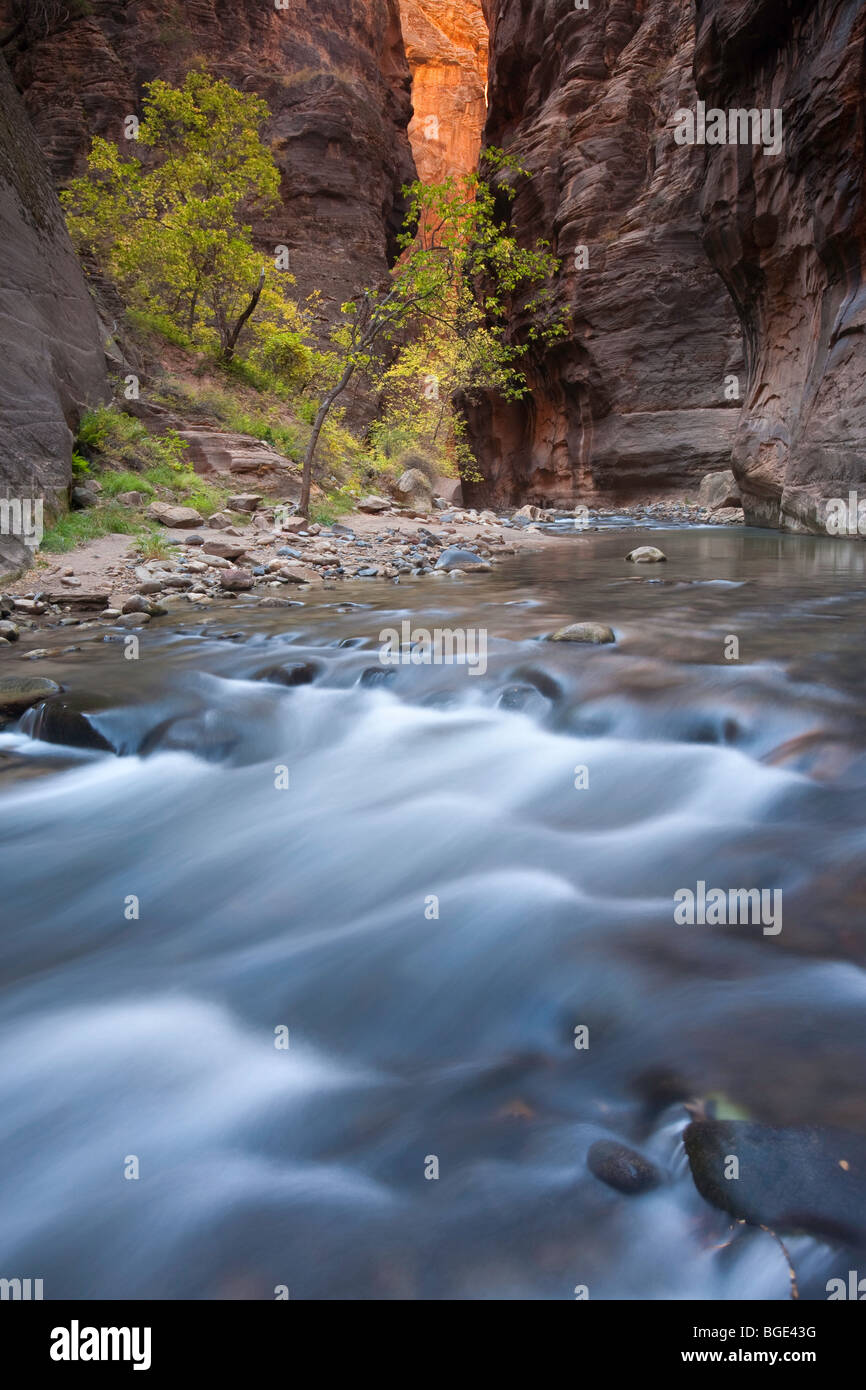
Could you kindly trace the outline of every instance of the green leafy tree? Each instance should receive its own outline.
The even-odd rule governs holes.
[[[557,338],[567,330],[553,308],[552,278],[559,265],[543,241],[530,248],[520,246],[497,209],[498,197],[508,203],[514,196],[518,179],[529,176],[513,159],[492,147],[485,150],[482,173],[450,177],[435,186],[416,183],[404,189],[409,201],[406,227],[400,239],[402,253],[387,283],[379,289],[367,289],[342,306],[340,322],[332,334],[332,383],[320,399],[306,452],[300,510],[308,512],[314,460],[322,427],[335,404],[357,373],[362,373],[384,392],[408,434],[417,433],[421,415],[436,435],[435,417],[448,407],[460,462],[470,457],[452,404],[456,393],[488,388],[514,399],[528,390],[519,362],[532,340]],[[529,328],[522,343],[511,342],[506,335],[507,308],[519,293]]]
[[[114,280],[130,305],[180,327],[196,346],[217,347],[223,360],[230,361],[255,311],[271,325],[271,335],[297,333],[296,312],[286,299],[287,272],[264,266],[252,243],[250,217],[277,204],[280,173],[260,134],[269,113],[265,102],[201,71],[191,71],[179,88],[158,80],[147,84],[137,141],[144,155],[124,157],[115,144],[98,137],[93,142],[85,176],[75,179],[62,196],[73,241],[82,253],[92,255]]]

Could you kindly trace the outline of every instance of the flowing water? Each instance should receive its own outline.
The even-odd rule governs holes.
[[[32,714],[0,736],[3,929],[0,935],[0,1275],[44,1278],[45,1297],[272,1298],[280,1285],[294,1298],[571,1298],[580,1284],[595,1298],[787,1298],[788,1268],[774,1240],[760,1232],[727,1243],[729,1220],[698,1197],[682,1152],[683,1098],[719,1094],[758,1121],[836,1125],[866,1133],[866,951],[859,907],[866,832],[862,633],[866,630],[866,549],[858,544],[735,530],[670,528],[644,536],[669,554],[667,565],[632,567],[622,557],[642,537],[612,530],[573,535],[464,581],[369,582],[310,592],[296,609],[183,610],[142,633],[139,660],[125,659],[122,634],[82,631],[80,653],[25,668],[4,657],[4,671],[55,674],[122,756],[47,745]],[[783,890],[783,928],[676,924],[673,894],[697,885]],[[380,631],[403,623],[486,633],[486,671],[462,663],[381,665]],[[659,1163],[668,1181],[643,1197],[621,1196],[586,1171],[586,1150],[602,1137],[621,1138]],[[837,1269],[832,1247],[801,1235],[788,1244],[807,1293]],[[544,633],[585,618],[613,625],[615,648],[543,642]],[[253,677],[286,662],[309,663],[312,682],[288,689]]]

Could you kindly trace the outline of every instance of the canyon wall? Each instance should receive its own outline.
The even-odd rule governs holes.
[[[557,283],[558,303],[569,312],[568,338],[529,359],[530,397],[510,405],[488,396],[468,408],[471,435],[486,483],[472,490],[476,500],[552,502],[636,498],[671,491],[695,492],[701,474],[728,467],[740,406],[729,378],[742,375],[741,334],[734,309],[701,244],[699,205],[705,151],[674,143],[672,113],[696,102],[692,76],[694,30],[690,0],[592,0],[587,12],[576,10],[572,0],[485,0],[491,40],[486,141],[513,151],[533,176],[518,187],[511,222],[522,242],[546,238],[562,262]],[[518,337],[526,326],[520,302],[513,320]]]
[[[477,166],[486,109],[488,34],[480,0],[399,0],[404,45],[412,74],[413,117],[408,130],[419,178],[426,183],[440,182],[450,174],[473,171]]]
[[[157,77],[177,83],[193,65],[202,65],[239,88],[258,92],[273,112],[266,136],[283,177],[280,209],[254,226],[254,238],[265,254],[284,243],[301,296],[316,288],[322,293],[326,314],[363,286],[382,280],[404,216],[400,188],[415,175],[406,129],[411,115],[410,76],[402,41],[398,0],[292,0],[279,8],[270,0],[91,0],[0,0],[0,28],[25,23],[6,45],[6,54],[58,183],[81,171],[92,135],[99,134],[123,144],[123,117],[141,110],[142,84]]]
[[[740,144],[709,151],[702,205],[706,251],[725,281],[743,322],[750,383],[732,456],[750,522],[794,529],[821,530],[825,501],[857,489],[866,498],[866,325],[864,178],[864,109],[866,102],[866,6],[859,0],[698,0],[695,68],[698,91],[709,106],[782,110],[784,150],[777,156]]]
[[[107,397],[105,362],[97,316],[68,236],[49,172],[5,63],[0,56],[0,241],[3,268],[0,298],[0,498],[25,502],[42,499],[46,514],[63,507],[71,473],[72,440],[83,408]],[[30,554],[19,535],[15,516],[5,508],[0,534],[0,578],[28,564]]]

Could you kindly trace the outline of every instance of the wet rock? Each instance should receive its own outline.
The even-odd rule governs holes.
[[[568,625],[551,635],[547,640],[558,642],[571,642],[595,644],[607,644],[616,642],[615,634],[609,626],[600,623],[590,622],[582,622]]]
[[[183,527],[196,526],[202,524],[203,518],[197,511],[192,508],[168,504],[157,500],[148,509],[147,514],[148,518],[167,527]]]
[[[866,1137],[846,1131],[814,1127],[785,1128],[734,1120],[695,1120],[685,1128],[683,1140],[696,1187],[707,1202],[750,1224],[765,1225],[776,1232],[796,1231],[855,1244],[866,1240]],[[734,1157],[738,1162],[738,1177],[728,1177]]]
[[[642,546],[631,551],[626,557],[627,561],[635,563],[654,563],[666,561],[667,557],[661,550],[656,547],[650,546]]]
[[[4,620],[0,622],[0,635],[10,642],[18,641],[20,635],[20,627],[12,621]]]
[[[63,701],[51,700],[30,708],[22,718],[20,725],[21,731],[40,741],[72,747],[114,752],[112,745],[92,724],[86,714],[80,712]]]
[[[179,751],[190,752],[210,761],[218,761],[230,755],[241,741],[240,732],[225,713],[219,710],[208,710],[202,712],[166,720],[144,736],[139,751],[141,756],[163,751]]]
[[[651,1161],[638,1152],[615,1140],[598,1140],[590,1147],[587,1157],[587,1166],[596,1177],[610,1187],[628,1195],[638,1195],[658,1187],[663,1182],[663,1174]]]
[[[51,679],[39,677],[0,676],[0,709],[9,712],[22,711],[47,698],[61,693],[62,687]]]
[[[358,684],[363,687],[368,688],[383,687],[393,682],[398,674],[395,670],[382,667],[371,667],[365,669],[360,676]]]
[[[512,672],[511,676],[513,680],[527,683],[532,686],[545,698],[552,701],[562,698],[563,690],[559,682],[545,670],[540,667],[530,665],[519,668]]]
[[[29,615],[38,615],[43,614],[46,610],[46,603],[39,600],[17,597],[13,597],[13,606],[15,611]]]
[[[266,608],[286,608],[294,606],[290,600],[275,596],[269,596],[262,598],[259,602],[259,607]]]
[[[543,521],[545,518],[545,513],[543,509],[537,506],[527,504],[514,513],[515,518],[524,519],[528,521]]]
[[[122,613],[115,621],[115,626],[134,629],[145,625],[150,622],[150,614],[145,612],[134,612],[132,613]]]
[[[436,570],[448,572],[458,569],[468,572],[488,572],[491,568],[490,564],[484,560],[476,553],[457,547],[449,547],[442,552],[436,563]]]
[[[294,687],[312,683],[320,673],[322,669],[321,664],[311,661],[289,662],[281,665],[265,668],[255,674],[253,679],[289,687]]]

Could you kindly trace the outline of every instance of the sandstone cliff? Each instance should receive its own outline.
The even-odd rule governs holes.
[[[740,402],[726,395],[726,378],[742,371],[739,327],[732,306],[701,245],[698,204],[704,152],[675,145],[671,115],[693,101],[693,28],[689,0],[593,0],[588,12],[576,11],[571,0],[485,0],[491,35],[489,110],[484,139],[514,152],[534,175],[515,198],[512,223],[522,239],[547,238],[562,261],[557,293],[572,317],[568,339],[530,363],[531,398],[510,407],[490,398],[469,410],[472,435],[487,485],[474,491],[477,498],[544,502],[637,496],[667,490],[694,489],[701,474],[728,466]],[[522,329],[520,306],[516,305],[515,326]]]
[[[409,70],[403,48],[397,0],[294,0],[279,9],[271,0],[185,0],[89,0],[88,5],[46,0],[0,0],[0,28],[20,14],[29,15],[22,32],[6,47],[13,72],[58,182],[80,170],[94,133],[123,142],[123,117],[140,110],[142,83],[155,78],[178,81],[192,65],[205,63],[213,73],[264,97],[273,113],[267,137],[282,174],[282,208],[254,228],[255,238],[265,253],[286,244],[300,295],[317,288],[331,309],[360,287],[381,280],[403,220],[400,187],[415,176],[406,129],[411,115]]]
[[[53,186],[38,144],[4,62],[0,56],[0,242],[3,267],[0,301],[0,498],[43,501],[46,514],[65,504],[65,492],[69,484],[72,440],[83,407],[106,398],[105,360],[96,313],[70,242]],[[19,538],[0,533],[0,577],[23,566],[30,556]]]
[[[866,95],[866,5],[857,0],[699,0],[695,69],[698,89],[708,106],[781,109],[783,117],[783,152],[776,157],[751,146],[733,145],[707,151],[707,177],[702,201],[705,247],[732,295],[743,324],[749,367],[749,387],[732,456],[750,521],[793,529],[821,529],[822,502],[858,488],[866,501],[866,219],[863,196]]]
[[[419,178],[428,183],[439,182],[449,174],[467,172],[476,169],[486,111],[488,33],[480,0],[399,0],[404,43],[412,75],[412,97],[414,114],[408,130]]]

